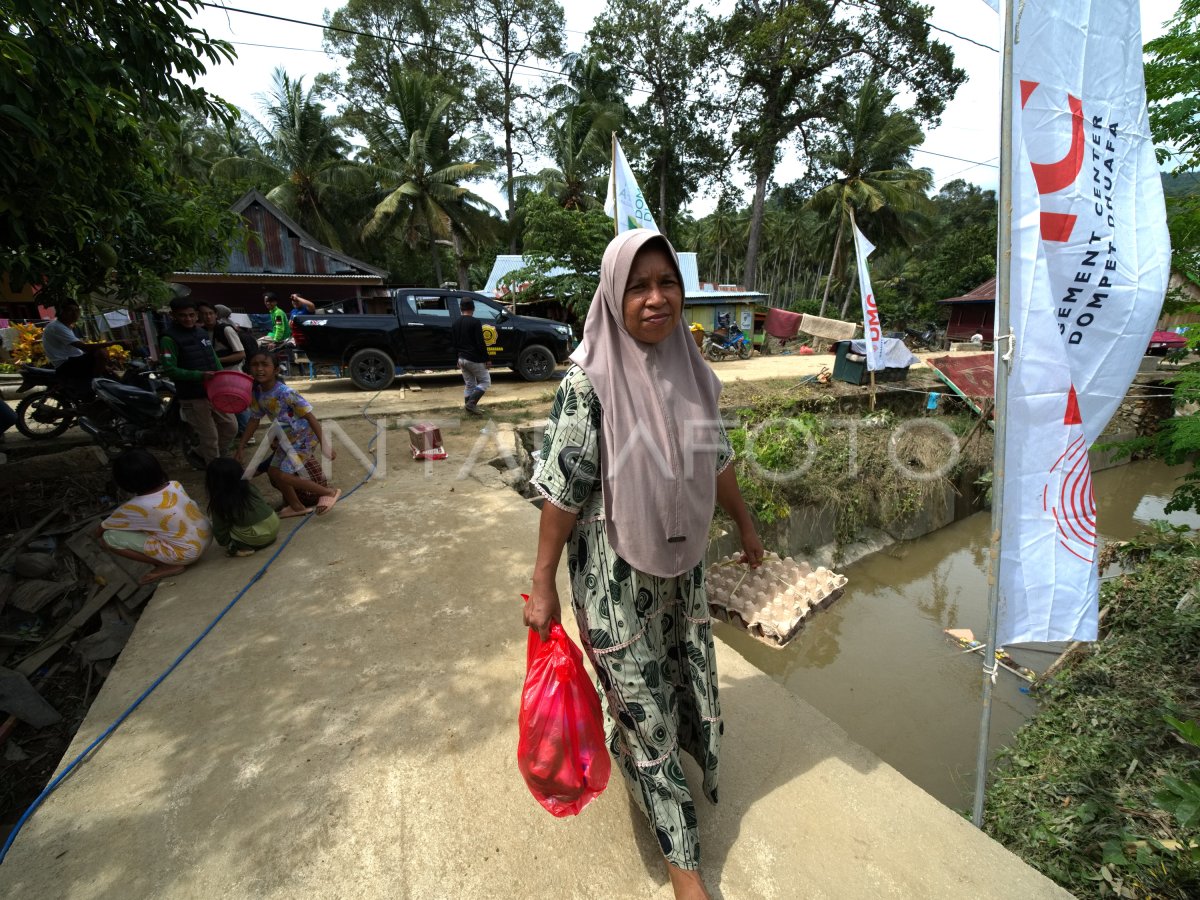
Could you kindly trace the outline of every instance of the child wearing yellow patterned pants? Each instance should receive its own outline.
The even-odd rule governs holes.
[[[197,505],[178,482],[170,481],[156,458],[144,449],[136,448],[122,452],[113,462],[113,476],[119,488],[135,496],[118,508],[97,527],[96,536],[101,537],[107,549],[117,555],[153,566],[152,570],[139,579],[141,584],[148,584],[183,572],[185,567],[199,559],[211,539],[211,526]]]

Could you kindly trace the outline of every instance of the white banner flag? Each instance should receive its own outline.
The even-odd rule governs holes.
[[[884,368],[882,334],[879,315],[870,280],[867,259],[876,247],[869,242],[852,221],[852,225],[857,261],[857,270],[862,304],[867,363],[867,370],[876,371]]]
[[[1014,200],[1010,300],[1016,352],[1008,389],[998,643],[1096,639],[1098,626],[1097,527],[1088,452],[1128,390],[1156,323],[1167,284],[1170,255],[1161,185],[1147,121],[1138,0],[1029,0],[1016,6],[1012,131]]]
[[[605,204],[605,213],[617,221],[617,234],[635,228],[645,228],[658,232],[654,219],[617,140],[613,137],[613,158]]]

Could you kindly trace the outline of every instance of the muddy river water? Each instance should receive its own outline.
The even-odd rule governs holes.
[[[849,580],[844,597],[815,619],[791,647],[771,649],[726,626],[719,626],[718,635],[747,659],[839,724],[853,738],[944,803],[958,809],[970,807],[980,711],[981,654],[965,653],[942,633],[944,628],[970,628],[983,640],[987,614],[986,556],[990,513],[980,513],[914,541],[901,543],[843,569]],[[1128,539],[1156,518],[1200,528],[1200,515],[1178,513],[1165,517],[1163,510],[1177,477],[1190,467],[1171,468],[1156,462],[1139,462],[1097,473],[1094,480],[1100,531],[1106,539]],[[992,749],[1007,743],[1018,727],[1036,711],[1036,701],[1023,691],[1027,683],[1001,669],[994,698],[991,741]],[[1017,661],[1037,671],[1045,670],[1058,653],[1014,650]]]

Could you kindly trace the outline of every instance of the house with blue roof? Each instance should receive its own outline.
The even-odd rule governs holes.
[[[684,319],[688,324],[697,323],[709,331],[714,329],[718,316],[726,314],[748,334],[752,334],[755,305],[770,305],[770,296],[762,292],[746,290],[736,285],[719,285],[699,280],[697,253],[683,252],[678,254],[684,285]],[[542,298],[524,304],[520,298],[520,285],[510,285],[505,282],[505,276],[530,264],[521,255],[499,255],[481,292],[516,306],[528,307],[520,312],[558,318],[548,306],[560,307],[556,302]],[[552,275],[571,274],[569,269],[557,268],[550,271]]]

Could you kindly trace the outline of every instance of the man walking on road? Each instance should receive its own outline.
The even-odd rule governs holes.
[[[222,367],[214,349],[210,335],[198,322],[196,302],[187,298],[177,298],[170,303],[171,324],[164,332],[160,342],[164,372],[175,383],[182,419],[195,430],[199,440],[198,450],[207,464],[228,450],[237,430],[236,418],[231,414],[219,412],[212,407],[205,393],[205,373],[221,371]]]
[[[469,298],[463,298],[459,300],[460,316],[451,326],[452,343],[458,357],[458,366],[462,372],[465,384],[465,409],[469,414],[480,415],[477,404],[491,383],[489,370],[490,363],[482,323],[474,317],[475,303]]]

